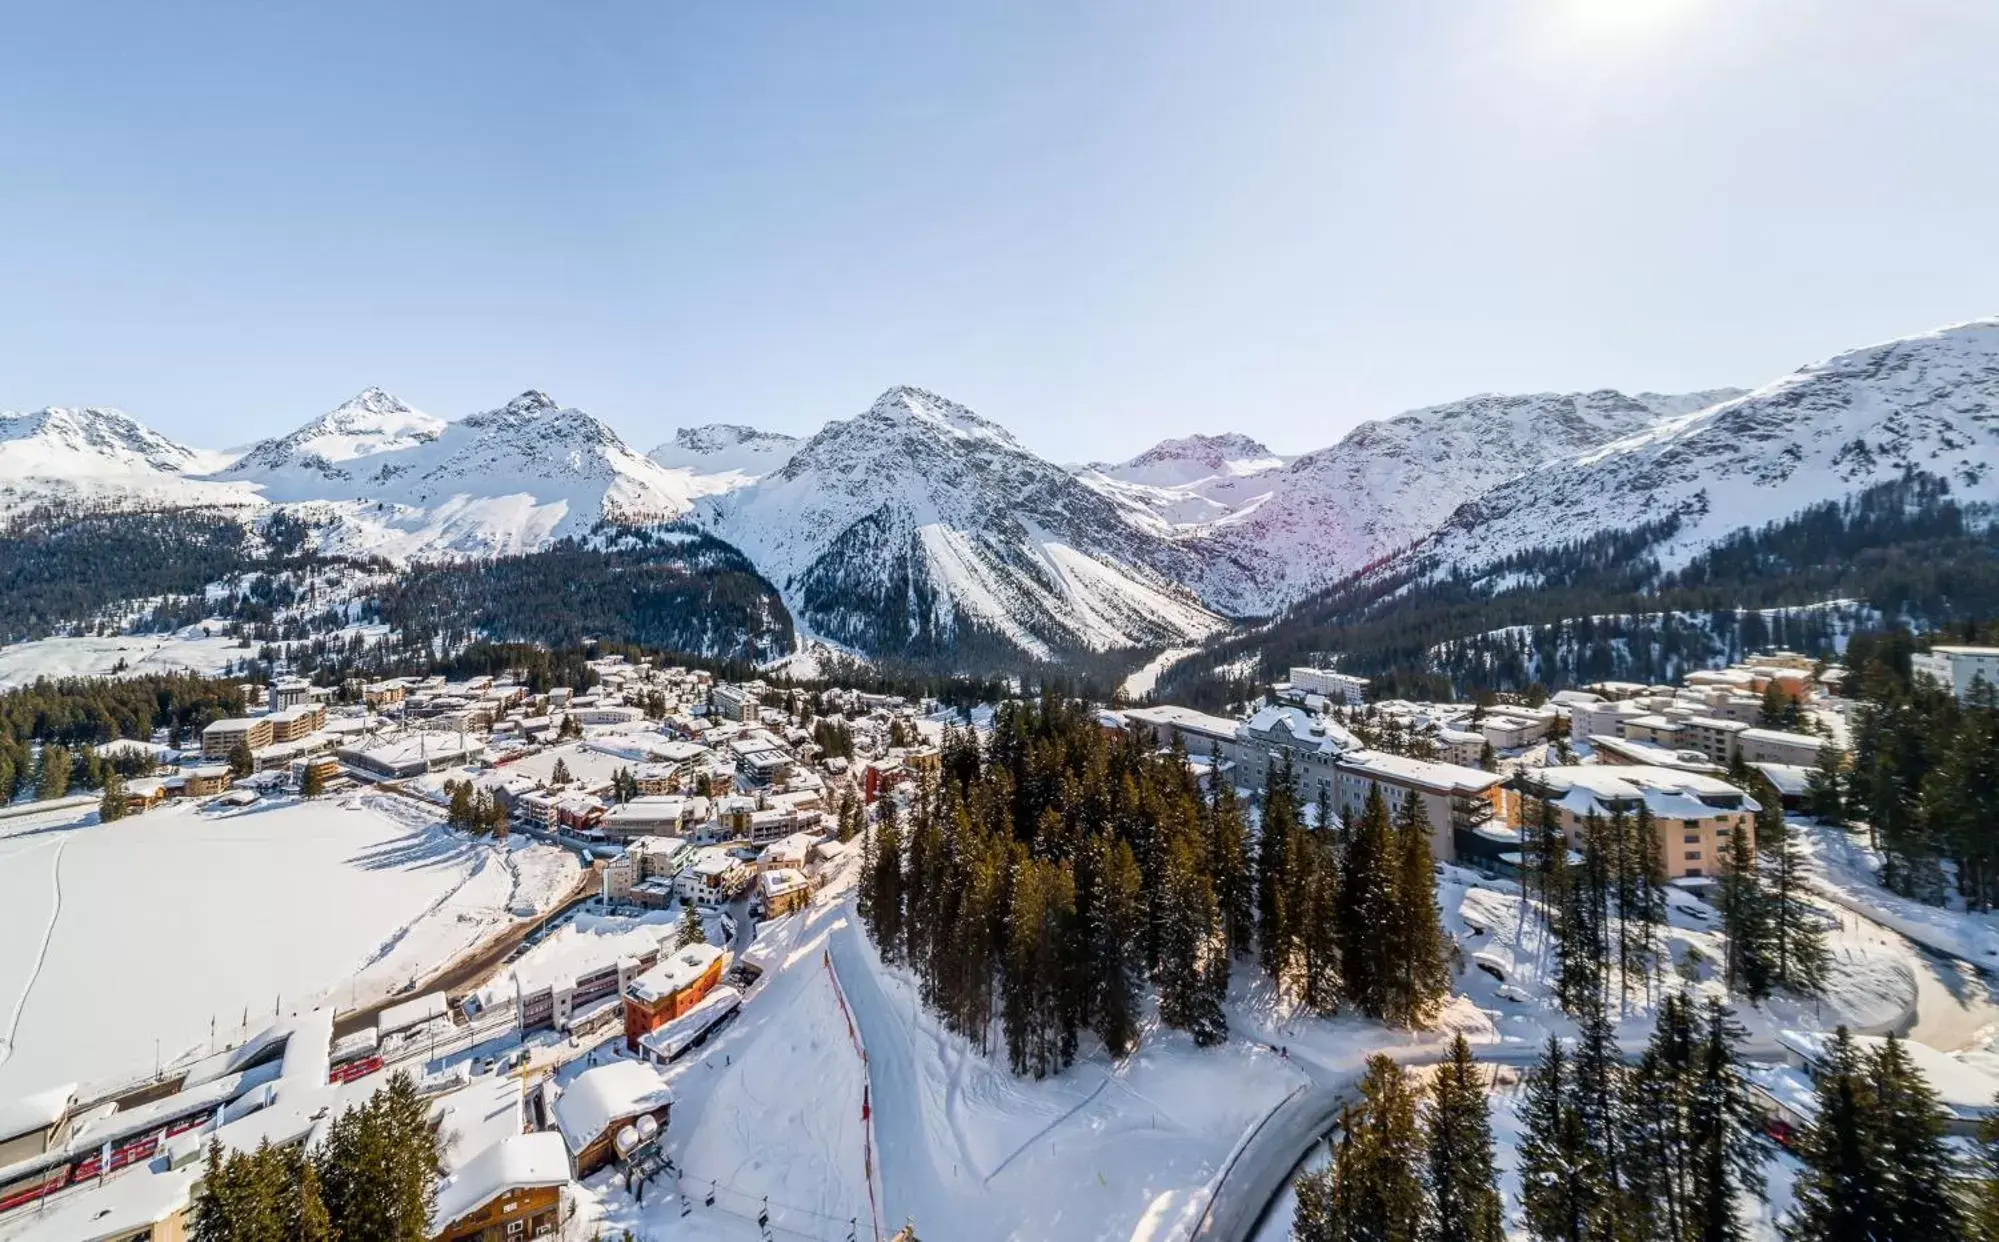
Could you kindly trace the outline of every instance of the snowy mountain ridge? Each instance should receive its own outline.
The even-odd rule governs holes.
[[[964,633],[984,633],[1038,657],[1073,646],[1095,649],[1198,638],[1219,630],[1223,621],[1178,584],[1195,569],[1189,552],[1131,523],[1115,503],[1021,446],[1003,427],[922,388],[895,387],[854,418],[833,421],[799,447],[782,469],[737,492],[703,501],[697,517],[746,553],[781,591],[803,628],[834,642],[869,649],[950,649]]]
[[[1999,316],[1846,351],[1730,400],[1666,420],[1565,460],[1554,461],[1492,489],[1454,512],[1416,552],[1460,568],[1477,568],[1517,551],[1677,517],[1680,529],[1656,554],[1669,571],[1731,531],[1781,520],[1816,502],[1842,497],[1917,470],[1946,478],[1959,501],[1999,501]]]

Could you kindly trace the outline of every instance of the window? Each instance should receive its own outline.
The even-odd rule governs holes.
[[[1702,876],[1702,869],[1698,867],[1692,867],[1687,869],[1685,873],[1688,878],[1698,878]]]
[[[518,1236],[524,1232],[526,1222],[522,1220],[507,1221],[506,1232],[509,1237]]]
[[[1699,834],[1695,832],[1690,832],[1683,835],[1683,844],[1694,845],[1699,844],[1701,839]]]
[[[1689,850],[1685,852],[1685,859],[1688,861],[1696,861],[1700,860],[1702,856],[1700,850]]]

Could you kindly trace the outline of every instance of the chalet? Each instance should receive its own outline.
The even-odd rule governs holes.
[[[585,1070],[556,1097],[552,1108],[556,1125],[567,1150],[572,1176],[581,1180],[614,1161],[616,1154],[614,1143],[617,1131],[647,1115],[663,1130],[667,1126],[673,1094],[657,1069],[642,1061],[620,1059]]]
[[[547,1131],[509,1136],[486,1147],[437,1186],[430,1230],[436,1242],[499,1242],[555,1236],[561,1223],[562,1194],[571,1177],[569,1152],[562,1134]]]

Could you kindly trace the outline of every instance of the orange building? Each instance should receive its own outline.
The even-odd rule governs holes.
[[[638,1052],[640,1038],[682,1014],[699,1002],[721,979],[727,956],[721,949],[705,943],[682,947],[628,984],[624,996],[625,1031],[628,1050]]]

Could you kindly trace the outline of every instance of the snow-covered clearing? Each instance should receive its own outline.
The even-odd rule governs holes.
[[[1130,699],[1137,700],[1151,694],[1160,676],[1175,663],[1197,653],[1200,648],[1192,647],[1173,647],[1163,651],[1139,669],[1128,675],[1123,684],[1123,692]]]
[[[404,800],[360,796],[304,803],[287,800],[225,810],[178,803],[109,824],[100,824],[92,807],[0,820],[0,1013],[13,1037],[0,1051],[0,1099],[68,1080],[97,1081],[142,1072],[210,1041],[230,1039],[241,1025],[329,1000],[342,1007],[371,1003],[445,962],[507,923],[517,881],[498,848],[453,836]],[[542,892],[560,873],[537,858],[527,864]]]
[[[241,645],[240,641],[193,626],[170,634],[91,637],[54,637],[0,646],[0,689],[31,683],[41,677],[59,678],[77,676],[137,675],[185,671],[211,676],[226,671],[232,663],[255,657],[258,649]]]
[[[915,1220],[920,1231],[963,1240],[1049,1238],[1158,1242],[1184,1234],[1205,1202],[1211,1184],[1240,1138],[1304,1081],[1302,1074],[1270,1050],[1240,1042],[1200,1051],[1183,1034],[1150,1025],[1137,1052],[1119,1063],[1092,1049],[1064,1074],[1039,1083],[1014,1077],[1001,1062],[980,1057],[923,1011],[906,976],[884,968],[851,915],[844,914],[832,934],[832,951],[870,1058],[887,1221]]]
[[[1869,847],[1864,833],[1797,820],[1793,823],[1816,864],[1814,875],[1819,891],[1829,899],[1892,928],[1916,942],[1989,969],[1999,970],[1999,916],[1966,912],[1953,896],[1954,906],[1932,906],[1894,893],[1879,884],[1881,856]]]

